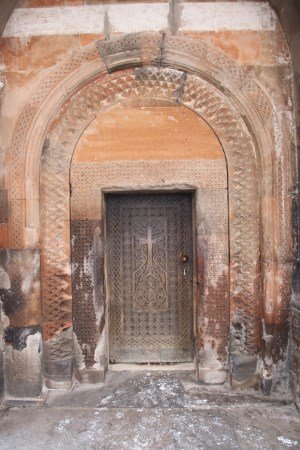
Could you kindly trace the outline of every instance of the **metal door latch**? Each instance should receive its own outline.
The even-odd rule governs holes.
[[[181,253],[180,258],[181,262],[186,263],[189,261],[189,256],[185,253]]]

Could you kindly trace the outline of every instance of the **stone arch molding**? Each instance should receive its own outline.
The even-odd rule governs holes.
[[[119,102],[140,97],[156,97],[179,103],[203,117],[218,136],[224,150],[228,167],[229,197],[231,334],[230,339],[231,370],[234,377],[236,355],[256,360],[261,349],[261,321],[263,308],[266,323],[272,328],[273,323],[283,320],[289,300],[289,293],[283,285],[290,273],[289,261],[290,251],[288,236],[290,228],[284,205],[289,187],[288,179],[283,178],[282,166],[289,172],[287,146],[283,139],[277,140],[274,131],[277,121],[273,106],[261,87],[239,65],[200,42],[161,33],[156,34],[138,33],[107,41],[99,41],[75,56],[51,75],[25,107],[18,122],[8,161],[11,176],[9,185],[12,202],[10,222],[10,240],[12,248],[39,247],[38,232],[41,237],[40,243],[42,268],[42,298],[45,370],[50,385],[54,387],[67,379],[71,381],[74,354],[73,341],[70,331],[72,324],[72,304],[70,262],[70,184],[69,175],[72,153],[81,134],[99,111]],[[277,278],[270,276],[276,270]],[[274,303],[278,307],[274,314]]]

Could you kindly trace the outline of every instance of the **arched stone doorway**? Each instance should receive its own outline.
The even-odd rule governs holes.
[[[198,350],[203,353],[197,366],[201,381],[221,382],[225,380],[228,368],[229,300],[228,210],[227,173],[225,157],[219,141],[209,126],[197,114],[175,102],[154,98],[140,97],[135,100],[122,102],[99,113],[81,135],[74,152],[71,167],[71,232],[73,269],[73,307],[74,329],[81,351],[81,369],[76,374],[81,378],[94,378],[97,373],[102,378],[110,358],[108,333],[114,339],[109,310],[108,293],[115,284],[118,274],[114,269],[114,278],[106,286],[103,266],[104,252],[105,193],[153,193],[150,197],[153,202],[153,194],[163,193],[164,204],[168,200],[166,208],[172,208],[175,193],[189,193],[193,203],[194,224],[189,236],[195,255],[189,251],[192,265],[174,269],[174,259],[180,259],[180,248],[173,250],[166,261],[166,289],[176,291],[168,295],[168,302],[177,302],[164,312],[135,312],[136,307],[129,311],[130,319],[125,318],[124,291],[130,289],[130,284],[115,287],[119,294],[117,300],[121,309],[119,322],[114,327],[114,332],[119,334],[129,320],[127,333],[132,337],[126,339],[128,357],[119,361],[177,362],[186,360],[187,355],[172,350],[181,335],[176,333],[181,321],[185,322],[186,329],[182,330],[181,334],[188,330],[191,341],[195,339]],[[176,223],[169,223],[168,240],[175,241],[182,232]],[[164,323],[159,330],[154,324],[147,339],[143,335],[150,319],[156,323]],[[185,292],[187,296],[180,313],[176,311]],[[134,355],[128,341],[140,343]],[[195,311],[195,323],[190,322],[186,314]],[[173,335],[164,336],[164,327],[173,329]],[[122,277],[122,283],[133,274],[129,271]],[[117,247],[121,246],[122,237],[116,236]],[[186,275],[178,282],[178,275],[186,270]],[[111,235],[110,222],[106,227],[106,233]],[[156,342],[160,343],[164,351],[158,351]],[[106,264],[109,273],[111,263],[108,257]],[[166,222],[174,220],[167,215]],[[186,283],[187,292],[181,290]],[[140,331],[140,321],[145,324]],[[187,361],[194,361],[194,354]],[[132,301],[130,293],[126,301]],[[200,340],[205,344],[199,347]],[[179,222],[186,219],[178,217]]]
[[[284,280],[290,278],[290,232],[288,191],[290,184],[288,176],[290,172],[288,146],[284,136],[278,140],[278,121],[270,101],[258,84],[237,65],[200,42],[164,34],[142,34],[129,35],[112,41],[102,41],[74,57],[45,81],[34,98],[28,103],[20,117],[8,161],[10,169],[10,191],[13,199],[9,223],[10,241],[13,249],[29,247],[41,252],[41,268],[44,353],[44,374],[47,385],[51,387],[66,387],[72,385],[75,351],[72,326],[71,252],[70,243],[70,168],[73,151],[81,135],[99,112],[121,102],[153,98],[175,103],[192,110],[205,120],[217,136],[224,151],[228,169],[229,215],[229,285],[230,307],[229,365],[233,384],[240,386],[257,384],[259,377],[270,378],[284,364],[287,339],[286,330],[289,294]],[[204,344],[198,332],[197,358],[205,357]],[[99,359],[99,373],[105,361]],[[199,258],[206,259],[200,247]],[[39,308],[37,296],[35,308]],[[264,346],[263,337],[268,344]]]
[[[49,134],[44,152],[41,176],[41,213],[42,257],[46,263],[45,268],[55,267],[54,271],[46,269],[42,274],[44,291],[51,293],[50,298],[45,294],[44,334],[50,338],[45,341],[46,354],[49,347],[50,369],[56,364],[58,368],[48,375],[52,386],[52,377],[59,380],[65,373],[59,373],[61,364],[56,350],[64,348],[64,364],[68,353],[67,344],[69,340],[69,362],[73,361],[74,353],[71,327],[64,331],[66,320],[71,314],[65,306],[71,292],[71,284],[67,281],[65,269],[70,249],[61,253],[61,262],[58,266],[58,254],[53,245],[53,239],[60,240],[67,249],[70,230],[69,209],[58,208],[59,196],[63,196],[69,206],[69,169],[74,147],[83,131],[101,108],[127,100],[134,100],[143,97],[147,99],[156,98],[179,103],[192,109],[204,117],[217,135],[226,155],[229,171],[229,217],[239,217],[228,224],[231,234],[231,290],[236,285],[240,291],[237,300],[240,307],[235,309],[234,296],[231,295],[231,318],[237,329],[231,345],[236,347],[237,352],[246,347],[246,359],[249,366],[249,359],[252,364],[253,383],[257,382],[256,368],[257,360],[257,352],[260,347],[261,323],[258,270],[259,246],[259,210],[257,172],[257,159],[255,155],[255,147],[247,128],[223,94],[215,89],[212,85],[195,76],[186,76],[182,71],[152,67],[121,71],[96,80],[86,86],[69,101]],[[252,244],[250,252],[243,243],[243,233],[247,227]],[[59,304],[63,319],[60,324],[56,317],[57,311],[53,306],[52,297]],[[200,336],[200,325],[196,339],[199,343],[198,352],[203,351],[203,342]],[[234,164],[242,167],[238,170],[230,171]],[[53,220],[59,210],[59,220]],[[240,177],[239,170],[243,170],[243,178]],[[244,208],[240,207],[241,195]],[[56,273],[59,267],[63,275]],[[246,159],[244,151],[248,147]],[[185,89],[181,88],[184,79]],[[47,297],[51,300],[47,306]],[[205,259],[203,252],[200,258]],[[252,304],[248,299],[251,295]],[[236,233],[233,225],[237,227]]]

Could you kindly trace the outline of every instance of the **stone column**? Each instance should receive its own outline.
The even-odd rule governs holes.
[[[37,397],[41,394],[42,386],[42,367],[41,362],[42,350],[41,325],[40,291],[40,259],[39,250],[24,249],[26,250],[7,249],[0,251],[1,282],[0,291],[2,306],[2,327],[0,325],[0,333],[2,328],[4,340],[4,367],[5,389],[6,395],[12,397]]]
[[[228,244],[229,240],[228,233],[228,192],[226,188],[226,179],[224,179],[224,189],[198,189],[196,199],[197,258],[197,275],[198,293],[196,307],[196,321],[197,325],[196,340],[197,370],[199,381],[208,384],[221,384],[226,381],[228,374],[228,357],[227,350],[229,334],[229,313],[230,309],[229,296],[229,263]]]

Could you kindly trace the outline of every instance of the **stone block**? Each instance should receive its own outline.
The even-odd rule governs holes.
[[[72,387],[73,383],[74,357],[68,357],[63,359],[53,361],[49,361],[45,360],[44,365],[44,379],[46,387],[50,389],[68,389]]]
[[[5,386],[6,396],[17,397],[38,397],[41,395],[42,387],[42,365],[41,360],[42,340],[41,333],[32,328],[28,330],[28,329],[15,330],[15,332],[19,337],[22,336],[20,339],[18,348],[14,348],[14,343],[5,343],[4,362]],[[24,340],[22,334],[24,334]]]
[[[108,17],[107,16],[108,25],[111,31],[118,34],[123,33],[135,33],[145,31],[159,31],[168,27],[169,4],[165,1],[151,3],[153,2],[139,3],[140,2],[132,3],[123,2],[115,3],[109,3],[107,7]]]
[[[70,6],[83,5],[84,1],[85,0],[22,0],[19,6],[22,8],[31,8],[54,7],[70,5]]]
[[[222,185],[225,189],[227,184],[225,158],[222,148],[213,131],[201,117],[183,106],[168,101],[149,97],[121,103],[108,110],[103,114],[99,114],[81,136],[76,147],[72,160],[72,165],[86,163],[100,163],[114,161],[157,160],[204,160],[208,165],[215,161],[225,161],[220,171],[215,173],[216,185]],[[81,182],[80,193],[85,189],[84,178],[78,174],[78,178],[72,179],[74,190],[78,189],[78,182]],[[211,194],[212,198],[216,198],[217,205],[221,204],[223,199],[218,200],[218,192]],[[198,201],[205,200],[209,194],[203,193]]]
[[[26,348],[27,344],[27,340],[28,336],[34,335],[35,333],[40,332],[40,326],[37,326],[33,327],[15,328],[9,327],[5,328],[4,333],[4,343],[12,345],[13,349],[21,351]]]
[[[24,240],[25,217],[25,200],[21,199],[10,199],[10,223],[9,232],[10,247],[13,249],[20,249],[24,248],[25,238]]]
[[[6,223],[0,223],[0,249],[6,249],[9,247],[8,236],[8,227]]]
[[[96,343],[103,330],[104,324],[104,309],[103,286],[104,281],[103,266],[103,234],[101,237],[102,224],[98,221],[72,221],[72,241],[73,259],[72,280],[73,302],[74,330],[84,359],[85,367],[92,367],[95,362]]]
[[[7,191],[5,190],[0,190],[0,224],[7,223],[8,217],[8,206]]]
[[[216,369],[204,368],[200,367],[202,368],[198,368],[198,379],[200,383],[211,385],[217,385],[224,384],[226,381],[228,377],[228,370],[224,369]]]
[[[99,33],[93,33],[83,34],[79,36],[79,43],[81,47],[84,46],[91,44],[97,41],[104,40],[105,38],[104,34],[103,33],[99,31]]]
[[[228,233],[228,192],[226,188],[226,178],[225,174],[217,174],[220,179],[218,184],[224,183],[224,189],[198,189],[196,199],[197,223],[197,234],[207,235],[214,234],[221,234],[223,235]]]
[[[107,67],[109,73],[110,72],[126,68],[129,64],[127,61],[130,60],[130,65],[142,65],[142,51],[141,38],[138,32],[134,37],[130,38],[123,37],[110,41],[98,41],[96,44],[101,58]]]
[[[273,66],[286,65],[290,60],[289,50],[285,36],[281,30],[277,29],[276,31],[260,31],[260,61],[257,61],[263,66]]]
[[[161,52],[160,52],[163,36],[162,34],[142,33],[136,33],[128,34],[109,41],[98,41],[96,44],[101,58],[105,64],[109,73],[114,72],[112,71],[123,69],[129,66],[140,66],[144,63],[150,63],[148,62],[158,63],[161,57]]]
[[[21,39],[13,37],[7,38],[2,37],[0,40],[1,57],[2,63],[4,67],[2,68],[6,71],[12,72],[18,69],[18,57],[21,50]]]
[[[44,341],[44,377],[46,386],[51,389],[66,389],[71,388],[73,384],[74,360],[74,350],[73,331],[71,327],[63,331],[62,331],[51,339]]]
[[[78,381],[82,383],[87,383],[96,384],[104,382],[105,380],[106,371],[103,369],[86,368],[84,369],[78,370],[75,372],[75,376]]]
[[[67,58],[75,50],[79,48],[77,35],[67,35],[48,36],[32,36],[27,40],[25,45],[23,45],[22,52],[19,53],[19,69],[24,71],[28,70],[52,67],[54,66],[64,58]]]
[[[246,31],[273,30],[275,25],[274,24],[277,18],[270,6],[267,3],[262,11],[261,3],[255,2],[203,2],[183,2],[181,8],[181,14],[179,31],[207,31],[234,30],[240,32],[246,30]]]
[[[4,371],[3,348],[3,343],[1,329],[1,322],[0,324],[0,403],[1,405],[1,401],[4,395]],[[0,314],[0,322],[1,320],[1,312]]]
[[[259,31],[247,30],[234,31],[228,30],[226,31],[217,31],[210,34],[209,44],[239,63],[248,65],[251,64],[257,65],[260,59],[260,35]]]
[[[300,381],[299,372],[297,373],[292,370],[290,376],[291,374],[291,388],[292,390],[295,403],[297,406],[299,410],[300,408]]]
[[[230,362],[231,384],[233,389],[244,388],[258,388],[259,384],[260,375],[257,370],[258,360],[257,356],[246,355],[234,353],[232,353],[230,358]]]
[[[1,284],[0,288],[2,295],[3,308],[6,315],[8,316],[11,327],[18,328],[39,325],[41,321],[40,288],[40,255],[39,250],[0,250]]]

